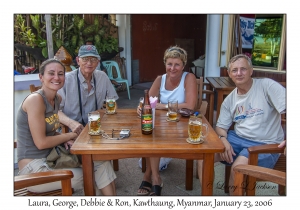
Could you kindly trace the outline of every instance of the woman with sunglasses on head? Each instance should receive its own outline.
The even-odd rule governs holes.
[[[197,100],[195,96],[197,93],[197,89],[196,78],[194,74],[186,72],[184,72],[184,68],[187,62],[187,52],[183,49],[177,46],[174,46],[167,49],[164,54],[164,58],[163,58],[166,70],[166,73],[157,77],[151,87],[149,91],[149,96],[156,97],[160,98],[159,99],[155,109],[161,109],[168,110],[168,100],[178,100],[178,109],[185,108],[189,109],[194,110]],[[161,191],[163,186],[163,183],[159,173],[159,166],[160,158],[146,158],[146,170],[144,174],[143,180],[138,190],[137,195],[161,195]],[[140,114],[140,109],[137,109],[138,114]]]
[[[33,173],[52,170],[47,164],[46,159],[52,148],[61,144],[65,145],[66,149],[70,148],[78,135],[73,132],[62,134],[56,132],[60,125],[58,114],[59,106],[61,100],[61,96],[57,94],[58,90],[63,87],[65,80],[65,66],[60,61],[53,59],[48,59],[42,63],[39,69],[39,78],[42,84],[41,88],[26,97],[18,109],[16,122],[17,126],[17,141],[18,139],[17,154],[19,171],[19,175],[23,175]],[[47,184],[35,186],[28,188],[31,192],[42,192],[61,189],[61,182],[55,182]],[[73,189],[78,189],[83,188],[82,175],[82,168],[70,168],[74,175],[71,181]],[[77,178],[77,175],[81,172],[81,177]]]

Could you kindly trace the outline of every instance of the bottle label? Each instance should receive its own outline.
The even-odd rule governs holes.
[[[145,109],[152,109],[150,105],[146,105],[145,103],[144,108]]]
[[[141,121],[142,123],[141,124],[142,128],[141,129],[145,131],[151,131],[152,129],[152,114],[145,114],[140,117],[142,118]]]

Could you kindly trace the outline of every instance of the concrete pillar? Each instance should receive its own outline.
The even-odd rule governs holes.
[[[125,49],[120,53],[120,57],[124,57],[126,60],[125,59],[126,65],[126,73],[129,84],[130,87],[132,84],[132,75],[131,56],[131,32],[130,28],[131,26],[130,19],[130,15],[121,15],[117,14],[116,17],[116,25],[118,26],[119,42],[119,47],[123,47]]]

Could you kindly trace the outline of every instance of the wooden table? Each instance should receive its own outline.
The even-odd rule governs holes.
[[[181,118],[179,122],[166,122],[166,111],[162,110],[156,110],[155,119],[155,126],[152,135],[143,135],[141,132],[140,120],[137,116],[136,109],[118,109],[116,115],[109,115],[103,114],[103,110],[99,110],[101,113],[101,129],[110,134],[112,129],[116,130],[117,137],[120,130],[126,128],[131,130],[131,137],[120,140],[112,140],[106,139],[101,136],[90,136],[88,133],[88,126],[85,127],[71,148],[71,152],[74,154],[82,155],[82,164],[85,194],[89,196],[95,195],[94,185],[93,160],[107,160],[127,158],[154,157],[168,157],[195,160],[198,159],[204,159],[203,168],[202,195],[212,195],[213,190],[214,164],[214,154],[219,153],[224,151],[224,146],[213,129],[203,116],[203,122],[209,125],[209,133],[204,143],[196,145],[187,143],[186,139],[188,136],[188,118]],[[140,183],[136,183],[137,189]]]
[[[216,119],[218,120],[219,115],[221,107],[221,105],[225,97],[226,96],[236,87],[235,83],[228,77],[206,77],[206,79],[210,84],[213,88],[216,93],[217,91],[217,112]]]

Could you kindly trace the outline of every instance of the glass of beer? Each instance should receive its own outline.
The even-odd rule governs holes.
[[[94,135],[96,135],[100,133],[101,124],[100,117],[100,113],[97,111],[92,111],[94,112],[89,112],[88,115],[89,134]]]
[[[189,137],[188,139],[190,143],[200,143],[204,142],[205,139],[208,133],[208,128],[207,124],[203,124],[202,122],[202,118],[198,116],[191,116],[189,119],[188,129],[188,133]]]
[[[168,101],[168,120],[173,121],[177,121],[178,119],[178,101],[176,100],[172,101]]]
[[[142,108],[144,101],[144,97],[140,97],[139,101],[138,108],[141,112]],[[141,115],[138,115],[139,118],[141,118]]]
[[[116,110],[116,98],[113,96],[107,96],[106,99],[106,113],[109,114],[115,114]]]

